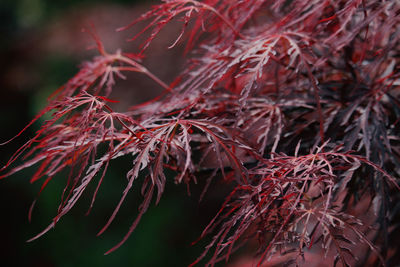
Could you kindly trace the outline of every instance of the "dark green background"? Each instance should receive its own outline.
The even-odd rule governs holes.
[[[197,239],[203,229],[215,213],[222,201],[217,190],[209,193],[208,199],[199,204],[198,199],[201,188],[195,188],[191,197],[187,195],[185,185],[174,185],[173,181],[168,182],[165,192],[158,206],[152,205],[131,237],[120,249],[108,256],[102,254],[119,242],[136,216],[138,206],[143,198],[136,191],[130,194],[120,213],[109,229],[100,238],[95,235],[106,222],[122,194],[126,181],[125,175],[130,166],[132,158],[125,158],[112,163],[91,214],[85,217],[91,194],[85,194],[72,211],[61,220],[54,229],[36,241],[29,243],[24,242],[46,227],[56,213],[65,180],[66,174],[61,174],[53,179],[39,198],[33,213],[33,219],[30,224],[27,218],[30,205],[37,195],[42,183],[29,184],[29,180],[36,167],[31,168],[0,181],[0,266],[186,266],[200,255],[206,243],[202,241],[192,247],[191,242]],[[46,98],[51,92],[64,83],[78,70],[77,65],[81,59],[71,58],[62,54],[37,54],[37,47],[43,30],[49,23],[55,23],[64,13],[97,5],[117,4],[129,7],[142,1],[123,0],[115,1],[83,0],[67,1],[39,0],[25,0],[13,1],[1,0],[0,5],[0,102],[0,143],[8,139],[20,131],[46,103]],[[0,147],[0,164],[3,165],[16,149],[29,139],[41,125],[36,122],[28,131],[11,143]],[[23,68],[18,73],[23,76],[12,76],[12,68]],[[34,82],[24,78],[35,74]],[[82,59],[86,57],[85,48],[82,47]],[[140,180],[135,187],[140,188]]]

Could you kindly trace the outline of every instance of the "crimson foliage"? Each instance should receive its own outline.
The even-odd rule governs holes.
[[[62,200],[53,222],[34,239],[49,231],[75,205],[90,183],[97,182],[91,207],[111,161],[119,157],[132,157],[133,161],[121,199],[100,234],[108,228],[139,176],[145,177],[141,188],[144,199],[139,208],[139,214],[122,241],[107,252],[112,252],[125,242],[155,198],[156,205],[160,200],[167,180],[165,169],[173,170],[176,183],[195,184],[207,174],[205,192],[212,179],[223,179],[234,188],[215,217],[205,229],[201,238],[209,234],[215,236],[194,264],[206,257],[209,265],[227,259],[241,244],[258,242],[257,259],[259,266],[272,257],[283,257],[287,264],[300,265],[309,258],[305,255],[313,248],[327,256],[333,265],[378,264],[392,264],[398,261],[399,253],[395,238],[398,234],[399,186],[396,176],[400,175],[400,93],[399,48],[400,28],[400,5],[399,1],[371,0],[274,0],[231,1],[227,0],[165,0],[121,30],[129,30],[130,26],[143,21],[149,23],[131,39],[147,34],[147,40],[140,46],[140,54],[108,53],[92,30],[100,56],[83,64],[80,71],[53,95],[46,108],[32,121],[47,113],[52,115],[30,140],[15,153],[2,169],[2,178],[35,164],[40,165],[31,181],[44,180],[43,187],[62,169],[70,169]],[[182,20],[182,32],[170,46],[186,41],[188,62],[186,70],[171,85],[167,85],[141,64],[140,60],[153,39],[173,19]],[[149,102],[134,106],[125,113],[113,112],[109,97],[117,78],[125,79],[125,72],[141,72],[165,90],[162,94]],[[21,156],[25,163],[16,167],[10,166]],[[370,217],[361,216],[359,209],[363,209]]]

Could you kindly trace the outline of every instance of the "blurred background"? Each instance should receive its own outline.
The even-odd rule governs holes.
[[[109,256],[102,254],[120,241],[135,218],[138,205],[143,201],[137,190],[131,194],[111,227],[100,237],[95,236],[106,222],[118,202],[126,183],[125,175],[131,164],[131,159],[126,158],[112,163],[90,216],[84,216],[90,204],[90,192],[82,197],[74,209],[57,224],[56,228],[34,242],[25,242],[45,228],[56,214],[66,176],[60,175],[53,179],[39,197],[32,215],[32,222],[28,222],[29,207],[36,198],[41,186],[40,182],[30,184],[29,180],[37,167],[30,168],[0,181],[0,266],[187,266],[201,254],[206,243],[202,241],[193,246],[191,244],[215,214],[221,202],[220,193],[210,191],[206,201],[198,203],[201,188],[195,189],[189,197],[184,185],[167,184],[165,192],[159,205],[151,207],[125,245]],[[0,142],[4,142],[17,134],[45,106],[47,97],[76,73],[80,62],[91,59],[97,51],[86,49],[95,43],[87,33],[82,33],[82,28],[93,24],[108,51],[112,52],[121,47],[125,52],[137,52],[138,42],[130,43],[125,40],[133,36],[136,28],[117,33],[116,28],[126,25],[151,7],[152,1],[118,0],[75,0],[63,1],[41,0],[0,0]],[[182,68],[182,45],[171,50],[165,51],[179,33],[180,28],[171,25],[157,38],[148,51],[143,64],[169,84]],[[126,81],[119,82],[111,99],[124,100],[118,108],[122,110],[128,105],[140,102],[159,94],[160,88],[141,74],[131,74]],[[40,126],[40,120],[13,142],[0,147],[0,165],[4,165],[14,151],[29,139]]]

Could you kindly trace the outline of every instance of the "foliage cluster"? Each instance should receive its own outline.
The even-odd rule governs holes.
[[[47,106],[28,126],[48,112],[51,116],[30,140],[17,151],[1,170],[3,178],[32,165],[40,165],[30,181],[43,180],[42,190],[55,175],[67,168],[69,172],[59,209],[51,224],[33,239],[49,231],[77,202],[90,184],[97,182],[90,208],[94,203],[110,162],[119,157],[132,157],[132,166],[127,175],[127,184],[120,200],[100,234],[109,227],[138,177],[144,177],[141,189],[144,199],[139,208],[139,213],[121,242],[106,252],[111,253],[126,241],[154,199],[156,204],[160,201],[167,180],[166,169],[175,175],[174,182],[195,186],[200,178],[206,184],[201,199],[209,187],[214,179],[225,180],[224,185],[232,188],[220,210],[200,236],[214,235],[204,252],[193,264],[205,258],[209,266],[226,259],[242,244],[254,242],[258,243],[257,258],[259,266],[272,257],[285,256],[286,264],[300,265],[307,260],[306,253],[312,248],[330,257],[332,264],[346,266],[364,263],[390,265],[400,260],[395,238],[399,235],[399,186],[396,178],[400,173],[400,73],[399,69],[400,5],[398,1],[372,0],[273,0],[234,1],[226,0],[165,0],[121,30],[129,30],[132,25],[144,22],[148,24],[130,40],[145,35],[149,36],[136,53],[107,52],[93,29],[89,31],[96,41],[99,56],[82,64],[80,71],[51,97]],[[182,22],[182,31],[170,47],[186,42],[187,69],[168,86],[140,63],[156,35],[175,18]],[[133,106],[127,112],[115,112],[112,107],[116,101],[109,98],[117,79],[125,79],[125,72],[140,72],[164,89],[163,93],[148,102]],[[16,167],[11,166],[21,157],[25,163]],[[358,213],[363,208],[368,218]]]

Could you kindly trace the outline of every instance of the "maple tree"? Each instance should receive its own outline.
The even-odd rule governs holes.
[[[99,56],[82,64],[80,71],[53,95],[44,109],[19,135],[46,113],[51,115],[31,139],[18,149],[1,170],[4,178],[33,165],[40,165],[30,181],[44,180],[42,190],[61,170],[68,169],[69,173],[58,212],[48,227],[30,240],[36,239],[54,227],[59,220],[71,210],[91,183],[97,183],[90,206],[92,207],[111,160],[121,157],[132,157],[133,161],[122,196],[100,234],[109,227],[138,177],[145,177],[140,189],[144,199],[139,208],[139,213],[123,239],[105,254],[114,251],[127,240],[153,201],[157,204],[161,199],[167,179],[197,187],[197,180],[204,179],[206,185],[201,196],[207,195],[207,188],[214,179],[225,180],[233,189],[200,237],[213,236],[209,244],[193,265],[206,258],[209,266],[226,259],[241,245],[254,241],[258,243],[257,261],[260,266],[273,256],[285,255],[286,264],[299,265],[308,260],[304,253],[319,245],[331,259],[331,263],[345,266],[366,263],[389,265],[400,261],[395,237],[399,235],[399,187],[397,178],[400,173],[400,104],[399,37],[400,4],[396,1],[360,0],[317,0],[313,1],[285,0],[270,1],[264,0],[235,1],[223,0],[165,0],[121,30],[127,30],[139,21],[148,23],[131,41],[142,35],[148,36],[136,54],[118,51],[109,54],[93,29],[89,30],[96,42]],[[187,69],[171,84],[165,84],[140,62],[157,34],[174,19],[182,21],[182,31],[170,45],[186,42]],[[110,105],[119,101],[109,98],[117,79],[125,79],[126,72],[140,72],[164,90],[159,96],[149,101],[132,107],[126,112],[115,112]],[[370,220],[356,214],[366,199]],[[366,248],[361,253],[354,248],[363,243]],[[19,166],[12,166],[19,157],[25,161]],[[167,169],[176,176],[165,175]]]

